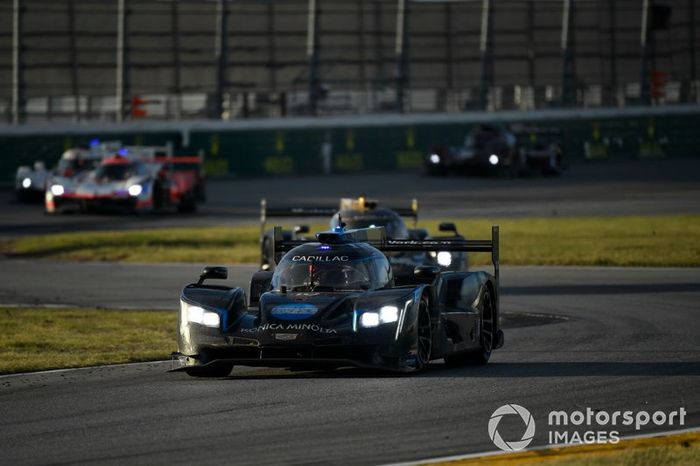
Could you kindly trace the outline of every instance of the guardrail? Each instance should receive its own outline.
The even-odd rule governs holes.
[[[64,149],[98,138],[121,141],[126,144],[160,145],[173,141],[177,152],[205,151],[207,172],[213,176],[252,176],[374,170],[419,169],[432,145],[460,144],[470,126],[481,123],[508,124],[535,124],[541,128],[555,128],[560,131],[565,155],[569,160],[691,156],[700,155],[700,105],[680,105],[664,107],[639,107],[620,109],[563,109],[526,112],[473,112],[454,114],[428,114],[352,116],[226,121],[141,122],[120,124],[30,125],[18,126],[0,125],[0,179],[7,181],[13,178],[16,167],[42,160],[50,166],[56,162]]]

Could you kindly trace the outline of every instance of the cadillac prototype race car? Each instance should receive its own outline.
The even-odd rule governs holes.
[[[342,224],[349,229],[358,229],[383,226],[388,239],[411,239],[420,240],[427,239],[460,241],[466,239],[457,232],[456,226],[452,223],[441,223],[438,230],[451,234],[448,236],[430,237],[426,229],[417,228],[418,212],[418,203],[416,199],[411,200],[410,207],[396,207],[392,208],[380,207],[376,201],[361,196],[357,198],[341,198],[339,208],[326,206],[286,207],[269,208],[265,199],[261,199],[261,269],[272,270],[281,257],[280,253],[272,254],[273,231],[265,229],[267,218],[289,218],[330,217],[330,228],[336,228]],[[420,265],[437,266],[444,270],[463,271],[468,270],[468,257],[465,251],[434,251],[400,251],[387,254],[397,283],[401,284],[412,280],[414,268]],[[308,225],[296,225],[293,230],[282,230],[283,238],[287,240],[307,238],[309,231]],[[412,218],[413,228],[408,228],[402,217]]]
[[[97,169],[77,179],[59,176],[53,177],[45,195],[45,208],[47,213],[61,212],[72,208],[82,210],[118,210],[134,212],[145,212],[157,210],[172,206],[183,212],[196,210],[197,202],[204,201],[204,179],[201,157],[164,155],[155,152],[147,147],[121,148],[117,154],[103,159]]]
[[[431,175],[464,174],[489,174],[511,176],[518,176],[534,172],[539,172],[545,175],[553,175],[561,173],[563,162],[559,131],[550,129],[529,127],[518,125],[509,128],[497,125],[477,125],[468,132],[463,144],[457,147],[442,146],[432,148],[425,160],[426,171]]]
[[[330,369],[351,366],[405,372],[421,371],[432,360],[443,358],[449,365],[486,364],[493,350],[503,346],[504,339],[500,324],[499,299],[499,260],[498,227],[493,227],[491,240],[388,240],[383,227],[349,231],[339,228],[317,234],[317,240],[284,240],[281,229],[275,227],[274,248],[285,253],[274,271],[259,271],[251,278],[249,299],[242,288],[205,284],[206,279],[227,279],[227,268],[206,266],[197,283],[188,284],[181,292],[179,317],[178,350],[172,357],[175,368],[194,376],[227,376],[235,365]],[[390,265],[384,253],[402,251],[428,251],[433,250],[491,252],[494,275],[483,271],[465,272],[443,271],[433,266],[416,266],[412,285],[396,286]]]
[[[44,199],[46,189],[53,177],[62,177],[68,179],[77,179],[83,174],[96,168],[103,156],[102,152],[93,148],[77,147],[66,150],[62,155],[55,169],[51,171],[47,169],[43,161],[35,161],[33,167],[25,166],[18,167],[15,179],[15,192],[18,200],[23,201],[35,200],[40,201]]]

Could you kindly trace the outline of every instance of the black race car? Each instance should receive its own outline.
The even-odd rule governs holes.
[[[235,365],[327,369],[350,366],[406,372],[420,371],[432,360],[443,358],[449,364],[486,364],[493,350],[503,345],[503,333],[500,327],[498,264],[498,228],[494,226],[491,240],[461,241],[387,239],[383,228],[348,231],[340,228],[317,234],[317,240],[283,240],[281,229],[275,227],[274,248],[285,253],[275,270],[254,273],[250,285],[249,303],[244,289],[203,283],[208,279],[227,279],[225,267],[206,267],[197,282],[186,286],[181,292],[178,341],[179,352],[173,354],[174,364],[192,376],[227,376]],[[393,274],[385,253],[401,251],[428,251],[433,250],[491,252],[495,272],[448,272],[432,266],[416,266],[412,285],[395,286]]]
[[[463,145],[456,147],[445,146],[432,148],[425,160],[426,173],[433,175],[462,174],[486,174],[516,176],[537,172],[547,175],[559,174],[562,169],[563,160],[559,132],[553,129],[529,127],[518,125],[510,127],[495,125],[477,125],[467,133]]]
[[[272,230],[266,230],[267,217],[277,218],[288,217],[288,218],[331,217],[330,227],[335,228],[342,225],[350,229],[358,229],[376,227],[384,227],[387,237],[391,239],[406,239],[464,240],[453,223],[441,223],[438,230],[449,234],[449,236],[430,237],[426,229],[417,228],[418,210],[418,202],[414,198],[408,208],[392,208],[380,207],[376,201],[361,196],[357,198],[341,198],[339,207],[320,206],[269,208],[265,199],[261,199],[261,269],[272,270],[281,257],[280,253],[272,254]],[[437,251],[401,251],[387,254],[397,283],[401,284],[412,280],[414,268],[419,265],[437,266],[444,270],[463,271],[468,270],[468,257],[467,252],[441,250]],[[291,230],[282,230],[283,238],[287,240],[308,238],[309,225],[297,225]],[[402,217],[412,218],[413,228],[408,228]]]

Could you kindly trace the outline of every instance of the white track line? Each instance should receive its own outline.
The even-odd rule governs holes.
[[[167,360],[160,361],[152,361],[131,363],[115,364],[71,368],[31,372],[19,373],[0,375],[0,379],[23,377],[30,376],[51,374],[82,371],[97,370],[107,368],[132,367],[137,366],[171,363],[173,361]]]

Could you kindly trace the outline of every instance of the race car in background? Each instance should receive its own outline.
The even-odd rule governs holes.
[[[46,189],[52,177],[73,178],[77,179],[86,172],[95,169],[105,154],[106,145],[100,145],[96,147],[77,147],[66,150],[62,155],[56,167],[52,170],[47,169],[43,161],[35,161],[33,167],[25,166],[18,167],[15,179],[15,192],[18,200],[23,201],[35,200],[40,201],[44,199]]]
[[[267,217],[280,218],[289,218],[330,217],[330,228],[346,227],[352,229],[383,227],[388,238],[422,240],[426,239],[441,240],[464,240],[453,223],[441,223],[438,230],[449,234],[449,236],[430,237],[426,229],[417,228],[418,214],[418,201],[414,198],[408,207],[398,207],[388,208],[379,206],[377,201],[367,199],[364,195],[357,198],[341,198],[339,207],[319,206],[269,208],[265,199],[261,199],[261,269],[272,270],[282,254],[273,255],[272,246],[272,230],[266,230]],[[389,253],[389,258],[396,282],[401,283],[411,280],[415,266],[437,266],[444,270],[463,271],[468,270],[468,255],[462,251],[439,251],[401,251]],[[297,225],[291,230],[281,230],[284,240],[305,240],[309,231],[308,225]],[[412,218],[413,228],[408,228],[402,217]]]
[[[560,141],[560,134],[557,130],[516,125],[509,128],[498,125],[477,125],[468,132],[462,145],[455,147],[447,146],[433,147],[425,159],[426,173],[433,175],[462,174],[488,174],[514,177],[536,172],[548,175],[555,175],[561,172],[563,165],[563,156]]]
[[[73,209],[93,211],[111,210],[141,213],[160,210],[170,207],[175,207],[182,212],[195,212],[198,202],[203,202],[205,197],[205,181],[201,156],[175,156],[156,147],[136,146],[120,148],[116,155],[103,159],[97,169],[78,179],[57,176],[53,177],[45,195],[45,212],[52,213]]]
[[[493,350],[501,347],[505,341],[500,323],[499,294],[498,227],[493,227],[491,240],[394,240],[387,238],[383,227],[354,230],[339,228],[316,234],[316,239],[284,240],[281,228],[273,229],[273,249],[284,254],[274,271],[259,271],[251,278],[249,302],[242,288],[204,284],[207,279],[227,279],[227,268],[206,266],[197,283],[186,285],[180,296],[178,351],[172,355],[174,368],[195,377],[223,377],[229,375],[235,365],[285,367],[294,369],[333,368],[352,366],[409,373],[421,371],[434,359],[444,359],[448,365],[487,364]],[[386,255],[395,252],[428,252],[434,250],[491,253],[495,273],[445,271],[433,266],[416,266],[411,283],[397,287]]]

